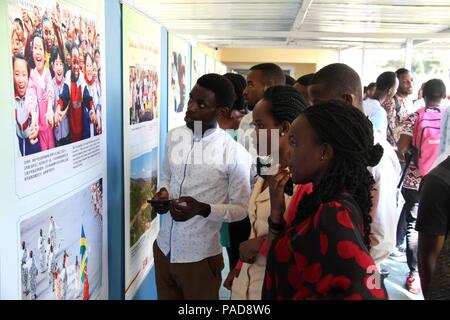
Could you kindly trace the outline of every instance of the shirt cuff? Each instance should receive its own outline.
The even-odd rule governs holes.
[[[210,204],[211,209],[211,213],[208,215],[207,219],[218,222],[234,222],[239,221],[245,218],[247,214],[246,209],[241,206],[237,204]]]
[[[224,205],[222,204],[211,204],[210,207],[211,207],[211,211],[207,218],[208,219],[219,222],[223,222],[226,211],[226,209]],[[230,221],[225,221],[228,222]]]

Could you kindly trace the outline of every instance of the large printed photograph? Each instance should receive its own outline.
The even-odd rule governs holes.
[[[86,300],[100,298],[102,283],[102,255],[103,203],[104,199],[102,179],[99,179],[74,195],[20,222],[20,248],[19,263],[20,267],[22,300]]]
[[[130,125],[150,121],[158,117],[159,113],[158,106],[158,72],[153,66],[140,65],[130,67],[130,91],[131,95],[130,108]]]
[[[157,148],[155,148],[150,152],[146,153],[132,160],[131,161],[130,194],[130,247],[132,247],[151,226],[153,220],[157,215],[153,208],[146,202],[153,197],[157,190]]]
[[[26,156],[91,138],[102,133],[102,109],[100,33],[95,15],[80,9],[63,1],[36,1],[10,0],[8,10],[9,19],[14,86],[14,118],[16,133],[18,156]]]
[[[176,127],[184,125],[184,116],[187,109],[187,104],[189,97],[189,83],[191,79],[191,73],[188,63],[190,63],[189,44],[185,41],[169,33],[168,68],[168,80],[169,84],[168,93],[168,126],[170,130]]]

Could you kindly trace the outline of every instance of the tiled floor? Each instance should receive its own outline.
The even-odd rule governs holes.
[[[416,295],[411,293],[405,289],[405,283],[406,277],[408,273],[408,268],[405,261],[401,261],[395,260],[388,258],[383,265],[383,267],[388,269],[390,272],[389,276],[385,280],[385,284],[390,300],[423,300],[422,294]],[[222,278],[224,281],[229,272],[228,261],[228,257],[225,249],[223,253],[224,259],[225,267],[222,273]],[[230,293],[227,289],[222,286],[220,290],[220,300],[230,300]]]
[[[405,281],[408,274],[409,270],[406,263],[406,259],[403,261],[399,261],[389,258],[383,263],[383,267],[387,268],[390,272],[389,276],[385,280],[385,285],[389,295],[390,300],[423,300],[423,295],[421,294],[416,295],[411,293],[405,289]]]

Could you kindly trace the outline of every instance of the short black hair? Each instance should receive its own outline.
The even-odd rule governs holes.
[[[244,99],[243,92],[246,86],[246,82],[245,78],[241,75],[236,73],[227,73],[223,75],[223,76],[229,80],[232,84],[234,88],[235,96],[235,100],[232,107],[233,110],[241,110],[245,108],[244,103]]]
[[[231,109],[233,102],[235,98],[235,94],[233,84],[225,77],[221,75],[213,73],[202,75],[197,81],[197,85],[198,85],[214,93],[217,107],[225,107]]]
[[[395,84],[397,80],[397,78],[396,73],[388,71],[379,75],[376,81],[376,86],[377,90],[383,91],[387,91],[392,88]]]
[[[72,43],[70,47],[70,54],[72,57],[72,53],[75,48],[77,51],[81,51],[80,50],[79,46],[75,43]]]
[[[86,63],[87,58],[89,57],[92,63],[93,64],[95,60],[90,52],[86,52],[84,55],[84,59]]]
[[[264,94],[262,99],[270,103],[271,105],[269,112],[274,119],[276,123],[281,123],[287,120],[290,124],[308,107],[308,103],[303,97],[297,90],[290,86],[284,85],[274,86],[267,89]]]
[[[361,104],[362,102],[362,87],[361,80],[357,72],[346,64],[338,63],[334,63],[324,67],[315,73],[310,85],[317,84],[324,84],[327,89],[340,96],[347,93],[354,94]]]
[[[70,41],[66,41],[64,45],[65,48],[67,52],[69,52],[70,55],[71,51],[72,43]]]
[[[423,97],[433,102],[439,103],[442,98],[446,96],[446,87],[444,83],[441,79],[431,79],[424,84],[423,89]]]
[[[370,90],[376,87],[376,83],[374,82],[373,82],[369,83],[370,84],[366,87],[368,91],[369,90]]]
[[[293,86],[295,84],[296,80],[292,77],[291,76],[286,74],[285,77],[285,84],[289,86]]]
[[[29,62],[23,53],[17,52],[19,53],[14,54],[12,59],[13,67],[14,69],[14,64],[16,60],[23,60],[26,62],[28,75],[29,77],[30,73],[30,69]]]
[[[15,17],[14,22],[20,23],[19,24],[22,30],[24,30],[24,28],[22,20],[20,18],[16,18]]]
[[[314,73],[309,73],[311,74],[307,74],[300,77],[296,80],[297,83],[304,86],[308,86],[311,82],[314,76]]]
[[[403,74],[411,72],[407,69],[405,68],[401,68],[399,69],[395,72],[397,76],[397,78],[400,78]]]
[[[46,43],[42,34],[43,33],[38,30],[36,30],[32,33],[31,38],[31,48],[33,48],[35,39],[37,38],[41,38],[43,45],[43,49],[45,53],[46,49]],[[31,68],[35,68],[35,63],[33,57],[33,49],[31,49],[31,54],[29,58],[29,63]]]
[[[58,57],[61,59],[64,66],[65,61],[64,61],[62,53],[58,46],[53,46],[50,51],[50,58],[49,62],[50,66],[50,72],[52,77],[56,76],[55,75],[52,67],[51,67],[55,61]]]
[[[276,64],[272,63],[261,63],[263,64],[258,64],[250,68],[250,71],[261,71],[263,76],[262,82],[266,85],[272,86],[277,85],[283,85],[287,82],[286,81],[285,75],[282,70],[281,67]]]

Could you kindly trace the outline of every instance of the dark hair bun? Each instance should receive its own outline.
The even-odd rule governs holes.
[[[368,165],[372,167],[376,166],[379,162],[380,161],[382,156],[383,156],[384,151],[383,147],[380,144],[376,144],[370,149],[369,154]]]

